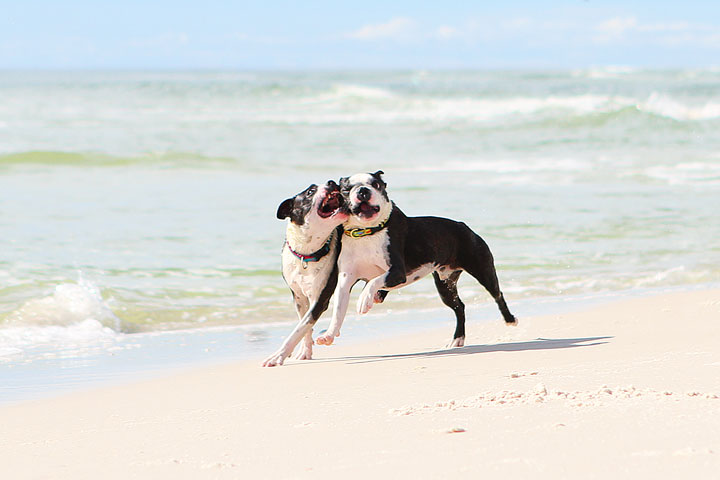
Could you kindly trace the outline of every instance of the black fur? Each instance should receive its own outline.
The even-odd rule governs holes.
[[[407,217],[393,202],[393,209],[386,226],[389,238],[387,256],[390,267],[387,274],[384,288],[393,288],[408,281],[407,274],[426,264],[432,264],[435,268],[433,275],[437,290],[444,304],[454,311],[456,318],[456,327],[453,339],[465,337],[465,306],[457,294],[457,282],[462,272],[466,271],[476,279],[488,291],[495,301],[507,324],[516,324],[516,319],[509,310],[499,286],[493,256],[486,242],[464,223],[445,218],[428,216],[424,217]],[[381,176],[382,170],[370,174],[374,179],[371,185],[387,199],[386,185]],[[349,204],[347,197],[354,186],[349,183],[349,177],[340,179],[341,191]],[[382,303],[388,291],[380,289],[378,293],[378,300]]]
[[[393,206],[393,211],[387,226],[390,241],[389,245],[390,269],[385,287],[393,287],[405,282],[405,272],[410,272],[423,265],[431,263],[447,277],[443,281],[437,271],[433,272],[436,287],[444,304],[451,308],[455,314],[457,324],[453,338],[465,337],[465,307],[457,293],[457,281],[463,271],[468,272],[486,289],[495,300],[506,323],[511,324],[517,323],[515,318],[508,308],[499,285],[493,257],[489,247],[482,238],[463,223],[441,217],[407,217],[397,206]]]
[[[486,242],[464,223],[440,217],[407,217],[395,204],[387,226],[390,239],[388,253],[391,264],[385,287],[390,288],[406,282],[406,272],[410,272],[426,264],[436,265],[436,270],[433,274],[436,287],[444,304],[450,307],[455,313],[457,323],[454,338],[465,337],[465,323],[464,306],[457,293],[457,282],[462,271],[466,271],[485,287],[497,304],[506,323],[515,324],[516,320],[509,310],[499,286],[492,254]],[[446,279],[442,280],[437,270],[441,271]]]
[[[279,206],[277,212],[277,219],[283,219],[289,217],[292,222],[298,225],[303,225],[306,217],[313,205],[313,198],[318,188],[316,184],[312,184],[303,191],[296,195],[283,201]],[[330,274],[317,302],[309,306],[312,310],[311,318],[308,324],[313,326],[319,318],[328,308],[330,299],[336,287],[338,279],[338,272],[337,259],[341,250],[341,242],[343,230],[341,225],[334,229],[335,236],[334,240],[335,246],[334,254],[330,259],[333,264],[333,269]],[[307,312],[302,307],[303,303],[297,297],[296,293],[292,292],[296,307],[302,316]],[[334,181],[330,180],[327,185],[333,185],[338,188]],[[330,252],[334,251],[331,247]]]
[[[314,196],[318,188],[316,184],[312,184],[303,191],[296,195],[283,201],[279,206],[276,214],[278,219],[284,219],[289,217],[292,222],[298,225],[303,225],[305,217],[312,207],[313,196]]]
[[[342,226],[338,226],[335,231],[335,237],[334,242],[336,247],[335,254],[332,259],[333,263],[333,269],[331,272],[318,300],[314,306],[312,312],[312,317],[309,323],[310,325],[314,325],[320,317],[327,309],[331,298],[337,285],[338,279],[338,268],[337,259],[341,250],[341,242],[343,230]]]

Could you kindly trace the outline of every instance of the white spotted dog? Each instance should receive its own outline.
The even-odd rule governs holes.
[[[319,317],[328,307],[331,296],[336,287],[338,275],[337,260],[341,248],[342,224],[348,217],[344,208],[344,200],[336,183],[331,180],[323,187],[312,185],[302,192],[281,202],[276,215],[280,219],[289,218],[286,233],[286,241],[282,250],[282,268],[283,276],[292,292],[299,321],[292,333],[286,338],[280,348],[263,362],[263,366],[275,366],[282,365],[286,358],[290,356],[297,345],[303,340],[301,347],[294,358],[302,360],[312,358],[312,329]]]
[[[506,324],[515,325],[516,320],[509,310],[499,286],[492,254],[484,240],[463,223],[440,217],[407,217],[388,197],[381,170],[371,174],[359,174],[340,179],[340,188],[350,215],[344,226],[341,254],[338,259],[339,274],[331,323],[325,334],[316,339],[317,343],[328,345],[340,334],[340,329],[348,307],[350,291],[359,279],[367,282],[358,300],[357,311],[361,314],[367,313],[375,303],[382,303],[388,291],[408,285],[431,273],[443,303],[454,311],[456,318],[456,328],[449,347],[465,346],[465,320],[464,305],[457,293],[457,282],[461,272],[466,271],[481,283],[496,301]]]

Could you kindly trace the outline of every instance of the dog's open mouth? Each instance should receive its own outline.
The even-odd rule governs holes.
[[[335,213],[341,208],[343,201],[342,197],[339,191],[335,190],[328,193],[323,200],[320,205],[318,209],[318,215],[322,218],[327,218],[331,216]]]
[[[352,212],[355,215],[365,218],[371,218],[375,215],[380,211],[380,207],[372,205],[367,202],[362,202],[355,205]]]

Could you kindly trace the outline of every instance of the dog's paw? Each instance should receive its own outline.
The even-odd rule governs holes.
[[[369,289],[365,288],[361,293],[357,303],[357,310],[358,314],[364,314],[368,313],[376,301],[376,294],[372,294]]]
[[[465,338],[464,336],[462,337],[454,338],[446,347],[446,348],[450,348],[463,347],[465,343]]]
[[[505,320],[505,324],[509,326],[517,326],[518,324],[517,318],[513,316],[509,319],[503,319]]]
[[[330,344],[331,346],[334,341],[335,335],[330,334],[326,332],[326,333],[321,334],[315,339],[315,343],[319,345],[324,345],[329,346]]]
[[[312,360],[312,345],[301,344],[299,347],[297,352],[293,355],[293,359],[298,360]]]
[[[288,355],[289,354],[282,349],[267,357],[263,362],[261,366],[266,367],[281,366],[284,362]]]

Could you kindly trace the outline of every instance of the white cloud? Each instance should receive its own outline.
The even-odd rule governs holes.
[[[433,36],[439,39],[444,39],[444,40],[456,38],[462,35],[462,32],[458,29],[454,27],[446,25],[441,25],[435,29]]]
[[[463,25],[457,25],[441,24],[436,26],[419,23],[412,18],[404,17],[398,17],[383,23],[369,24],[351,32],[344,34],[344,37],[356,40],[369,41],[389,40],[407,42],[411,42],[465,40],[471,39],[476,28],[472,22],[467,22]]]
[[[686,21],[644,22],[635,15],[610,17],[599,22],[593,19],[547,19],[528,17],[509,17],[505,19],[467,19],[458,23],[422,23],[410,17],[397,17],[384,22],[365,25],[343,35],[344,38],[359,41],[388,41],[412,43],[423,43],[434,42],[448,44],[459,42],[470,45],[489,43],[496,45],[510,42],[535,47],[550,47],[569,42],[579,45],[592,45],[606,47],[613,45],[653,45],[658,47],[669,46],[720,48],[720,25],[692,23]]]
[[[615,17],[599,24],[594,28],[600,33],[610,37],[620,37],[628,31],[635,29],[637,26],[637,21],[635,17]]]
[[[641,23],[634,17],[615,17],[595,25],[594,29],[597,34],[594,38],[595,43],[611,43],[616,42],[641,41],[647,44],[670,46],[690,46],[716,48],[720,47],[720,27],[711,25],[693,24],[683,21],[664,23]]]
[[[701,29],[705,27],[694,26],[686,22],[659,23],[651,24],[645,24],[639,23],[635,17],[617,17],[602,22],[595,27],[596,30],[602,33],[616,36],[620,36],[627,32],[635,31],[640,32],[677,32],[686,31],[692,29]]]
[[[369,41],[385,39],[407,39],[412,36],[416,23],[414,20],[404,17],[399,17],[384,23],[372,24],[365,25],[358,29],[345,35],[348,38]]]

